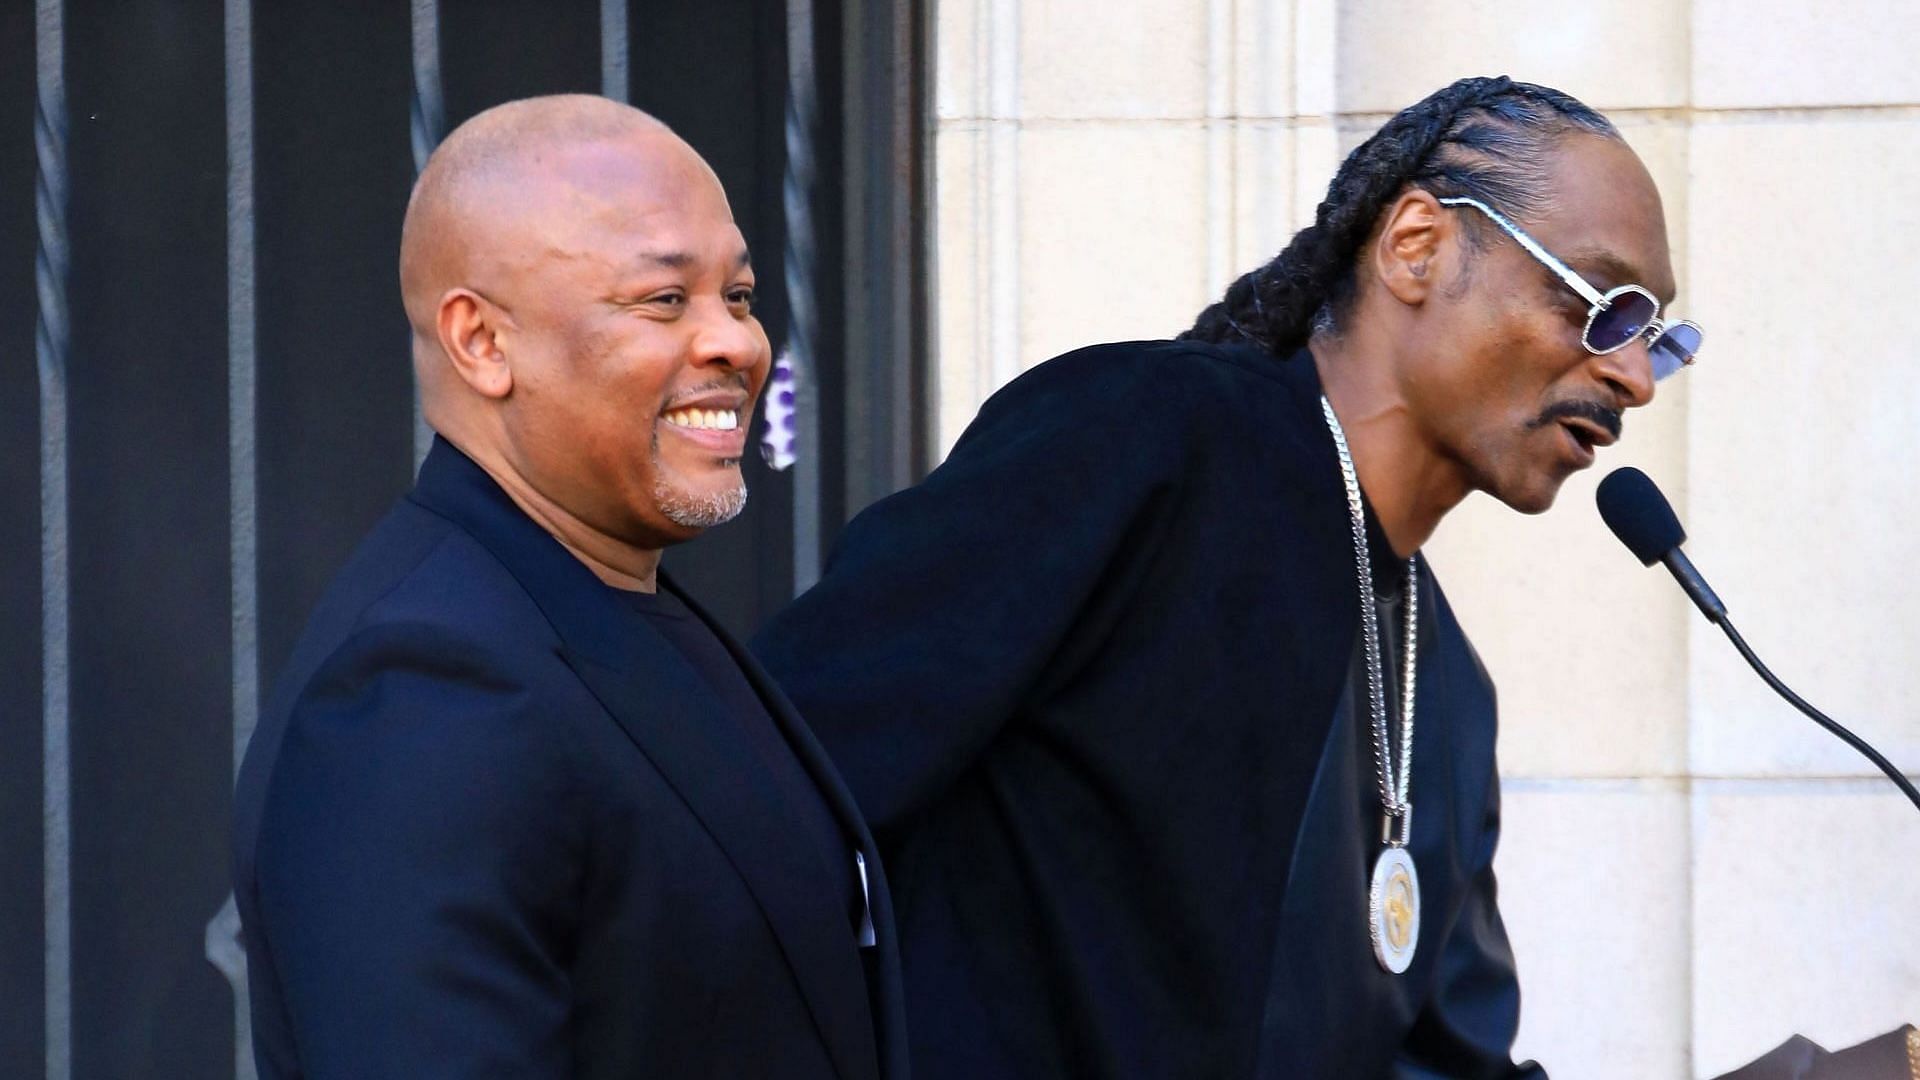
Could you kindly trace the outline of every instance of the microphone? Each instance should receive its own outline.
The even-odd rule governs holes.
[[[1670,504],[1651,479],[1638,469],[1626,466],[1609,474],[1599,485],[1596,495],[1600,515],[1614,534],[1647,566],[1662,561],[1706,618],[1716,625],[1726,625],[1727,610],[1679,547],[1687,537]]]
[[[1871,745],[1809,704],[1777,678],[1759,659],[1733,626],[1725,607],[1680,548],[1687,536],[1671,506],[1654,482],[1638,469],[1623,466],[1602,480],[1595,495],[1599,511],[1607,526],[1644,565],[1662,562],[1708,620],[1721,628],[1756,673],[1791,705],[1866,756],[1920,809],[1920,791]]]

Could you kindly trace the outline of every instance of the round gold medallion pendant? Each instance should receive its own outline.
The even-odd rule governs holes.
[[[1370,929],[1373,948],[1378,962],[1388,973],[1401,974],[1409,967],[1418,943],[1420,896],[1418,878],[1411,857],[1404,847],[1388,847],[1381,854],[1374,867],[1370,892]]]

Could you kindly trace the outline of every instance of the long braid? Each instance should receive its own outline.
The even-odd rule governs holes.
[[[1318,208],[1314,224],[1300,231],[1274,260],[1234,281],[1220,301],[1208,307],[1181,337],[1213,342],[1250,341],[1283,356],[1298,348],[1316,328],[1333,325],[1353,293],[1356,256],[1385,207],[1411,184],[1443,196],[1470,195],[1518,213],[1540,205],[1545,143],[1572,129],[1619,137],[1603,116],[1562,92],[1502,77],[1462,79],[1396,114],[1343,161]]]

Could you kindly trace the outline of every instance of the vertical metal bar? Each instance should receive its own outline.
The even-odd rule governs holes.
[[[225,93],[227,148],[226,208],[228,276],[230,571],[232,666],[233,767],[237,774],[259,714],[257,487],[256,478],[257,401],[253,105],[251,0],[225,0]],[[235,1072],[236,1080],[255,1080],[246,960],[240,941],[237,908],[231,894],[205,930],[206,957],[226,976],[234,994]]]
[[[72,1074],[71,861],[71,761],[70,756],[67,399],[69,332],[67,293],[69,271],[67,147],[68,128],[64,87],[63,0],[36,0],[36,266],[36,364],[39,384],[42,547],[43,693],[43,860],[46,1080],[70,1080]]]
[[[845,298],[845,412],[845,511],[850,514],[914,481],[922,450],[924,388],[926,276],[917,221],[926,203],[923,133],[927,122],[922,90],[928,40],[924,5],[845,0],[841,7],[844,29],[842,60],[845,124],[844,205],[859,208],[844,220],[845,279],[851,283]]]
[[[906,309],[908,350],[912,361],[904,390],[910,422],[903,440],[904,470],[898,484],[903,487],[921,481],[939,459],[938,426],[940,388],[935,343],[938,339],[938,286],[935,236],[937,229],[934,140],[937,129],[934,89],[937,73],[937,24],[933,4],[913,4],[908,7],[909,54],[915,57],[910,77],[899,81],[903,116],[910,118],[903,151],[911,162],[909,194],[903,225],[905,236],[907,281],[911,283]]]
[[[411,0],[413,94],[411,99],[410,132],[416,177],[424,167],[428,158],[444,134],[445,121],[440,62],[439,11],[437,0]],[[431,445],[433,433],[424,420],[416,381],[413,404],[415,465],[423,461]]]
[[[233,708],[233,763],[237,773],[257,719],[259,706],[257,565],[255,227],[254,204],[253,89],[250,0],[226,0],[227,229],[230,462],[232,644],[234,665]]]
[[[411,0],[412,61],[413,93],[411,101],[411,141],[416,175],[423,169],[428,158],[443,135],[444,109],[440,71],[439,15],[437,0]]]
[[[877,146],[881,155],[891,143],[892,112],[884,100],[875,100],[875,82],[885,85],[883,65],[899,62],[885,33],[885,15],[875,16],[876,0],[840,0],[840,70],[841,142],[839,183],[842,206],[858,210],[840,215],[842,297],[836,350],[842,376],[839,387],[841,471],[836,477],[841,518],[849,517],[873,499],[874,449],[889,444],[893,417],[883,400],[876,400],[874,372],[878,356],[889,356],[891,282],[884,261],[875,259],[874,235],[883,231],[891,210],[890,185],[884,180],[877,185],[870,166]]]
[[[602,68],[602,95],[623,104],[629,101],[630,93],[628,23],[627,0],[601,0],[600,13]]]
[[[785,118],[786,162],[782,186],[785,226],[784,275],[789,308],[788,352],[795,378],[793,557],[794,592],[797,596],[817,581],[821,566],[821,465],[819,383],[814,365],[819,320],[815,275],[817,256],[813,204],[816,181],[814,145],[817,117],[812,0],[787,0],[787,47],[788,91]]]

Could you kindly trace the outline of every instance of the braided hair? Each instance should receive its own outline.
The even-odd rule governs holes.
[[[1383,211],[1410,185],[1440,197],[1471,196],[1520,218],[1542,210],[1548,202],[1546,164],[1552,144],[1569,131],[1582,131],[1618,139],[1620,134],[1603,115],[1560,91],[1503,77],[1462,79],[1394,115],[1344,160],[1318,207],[1314,224],[1300,231],[1274,260],[1240,277],[1180,338],[1212,342],[1252,342],[1284,357],[1304,344],[1313,332],[1334,330],[1353,296],[1358,255]]]

